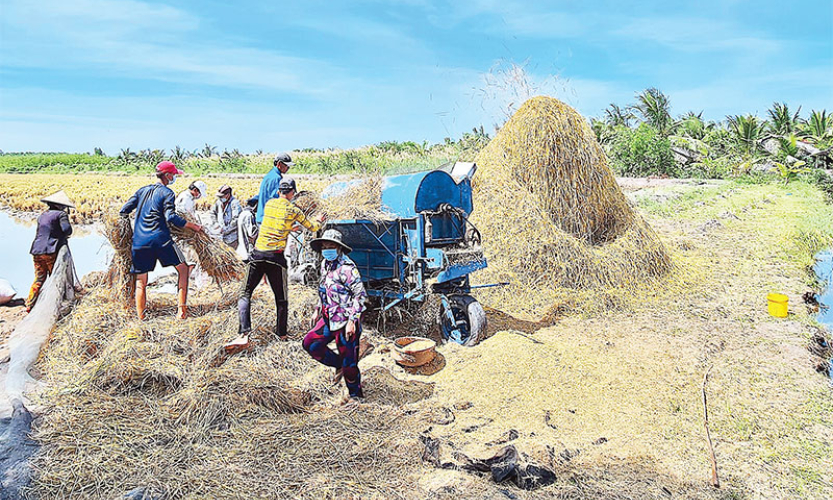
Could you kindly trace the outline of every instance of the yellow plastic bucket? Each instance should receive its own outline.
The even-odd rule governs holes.
[[[768,305],[768,311],[771,316],[783,318],[788,316],[788,298],[786,295],[779,293],[770,293],[767,295]]]

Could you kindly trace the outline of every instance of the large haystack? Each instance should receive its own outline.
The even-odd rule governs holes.
[[[613,288],[624,289],[667,272],[671,261],[658,237],[639,215],[634,213],[617,184],[604,153],[585,119],[569,106],[553,98],[538,97],[528,100],[477,157],[478,171],[474,179],[475,210],[472,219],[482,233],[490,268],[478,276],[479,281],[510,281],[514,286],[483,293],[491,296],[487,303],[500,300],[501,309],[541,316],[541,307],[578,305],[579,297],[590,298],[588,291],[609,291]]]

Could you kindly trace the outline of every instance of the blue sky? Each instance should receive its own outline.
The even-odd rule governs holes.
[[[702,110],[710,120],[741,113],[764,114],[776,99],[797,108],[833,110],[833,4],[829,0],[807,1],[793,7],[783,2],[763,1],[634,2],[606,1],[523,2],[511,0],[297,2],[90,0],[0,0],[0,149],[7,151],[89,151],[98,145],[111,154],[122,148],[199,148],[206,142],[224,149],[277,151],[314,147],[353,147],[388,140],[441,141],[483,124],[488,130],[529,93],[548,93],[574,106],[585,116],[599,116],[609,103],[628,104],[641,89],[654,85],[670,96],[674,114]],[[523,65],[526,86],[505,85],[511,64]]]

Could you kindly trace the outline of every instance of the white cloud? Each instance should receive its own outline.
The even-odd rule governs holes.
[[[337,17],[325,16],[316,16],[312,18],[304,18],[291,21],[293,25],[323,33],[355,43],[367,44],[372,46],[381,47],[398,52],[414,52],[426,54],[430,52],[425,43],[417,38],[406,33],[398,26],[352,15],[338,15]]]
[[[545,39],[558,39],[578,37],[589,32],[595,23],[592,17],[565,10],[546,9],[531,3],[508,0],[474,0],[454,2],[445,10],[433,13],[428,17],[436,26],[461,25],[470,30],[507,38],[514,37],[523,37]],[[491,22],[484,22],[483,18],[491,18]]]
[[[833,89],[828,82],[833,81],[833,66],[820,66],[811,68],[753,75],[741,75],[719,78],[701,85],[672,89],[668,91],[674,109],[677,114],[690,110],[704,111],[705,116],[714,120],[723,120],[727,115],[746,114],[757,114],[762,117],[774,102],[787,102],[795,110],[802,105],[802,115],[806,115],[811,109],[829,109],[833,100]]]
[[[620,27],[610,33],[619,38],[631,40],[638,40],[657,43],[682,52],[707,52],[714,51],[735,52],[746,57],[780,51],[783,47],[783,42],[747,33],[733,23],[713,19],[685,17],[669,17],[660,16],[639,18],[628,20]]]
[[[199,19],[191,13],[170,7],[154,5],[133,0],[87,0],[68,2],[52,0],[33,3],[10,0],[5,7],[1,28],[5,33],[2,65],[6,66],[75,69],[79,66],[116,75],[173,82],[246,88],[258,88],[323,97],[336,80],[350,80],[339,68],[323,61],[286,55],[278,46],[273,50],[242,47],[219,40],[202,40]],[[331,76],[325,82],[319,78],[323,73]]]

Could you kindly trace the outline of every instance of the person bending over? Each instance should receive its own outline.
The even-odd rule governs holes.
[[[127,218],[135,209],[137,213],[135,221],[131,255],[132,259],[131,273],[134,277],[136,285],[135,300],[137,314],[140,320],[144,320],[147,299],[146,290],[149,272],[155,268],[157,261],[164,266],[174,266],[178,274],[178,319],[187,318],[187,297],[189,270],[182,253],[172,239],[168,223],[180,227],[186,227],[195,231],[202,231],[202,226],[187,221],[176,214],[174,193],[168,186],[174,183],[178,175],[184,174],[171,161],[162,161],[156,167],[157,183],[140,188],[120,210],[120,215]]]
[[[359,271],[353,261],[346,255],[351,251],[350,247],[343,243],[342,235],[338,230],[330,229],[325,231],[323,236],[309,242],[314,251],[320,251],[323,257],[320,276],[319,297],[320,303],[312,319],[313,328],[303,339],[303,348],[318,362],[336,369],[334,381],[343,378],[347,387],[350,399],[363,398],[360,372],[358,367],[359,355],[359,342],[362,330],[361,325],[361,315],[365,308],[366,293]],[[335,339],[337,352],[333,352],[327,345]]]

